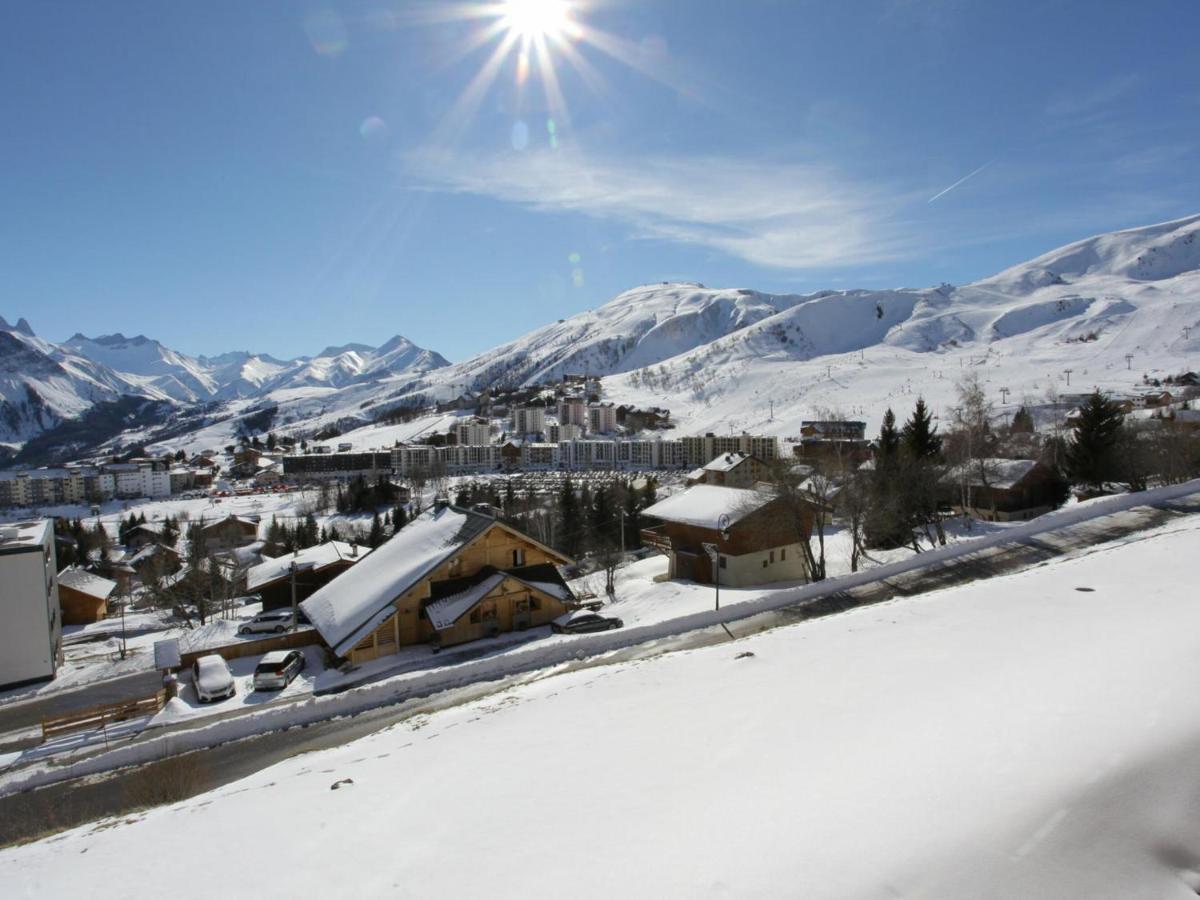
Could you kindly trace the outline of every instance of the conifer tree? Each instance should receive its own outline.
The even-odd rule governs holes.
[[[1118,404],[1107,399],[1098,390],[1092,393],[1080,409],[1080,420],[1066,449],[1066,471],[1075,482],[1097,488],[1119,476],[1116,448],[1120,437],[1124,416]]]

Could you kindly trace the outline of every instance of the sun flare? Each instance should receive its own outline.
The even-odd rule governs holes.
[[[565,0],[503,0],[501,24],[509,33],[526,40],[534,40],[543,38],[556,39],[562,36],[570,30],[571,26],[569,3]]]

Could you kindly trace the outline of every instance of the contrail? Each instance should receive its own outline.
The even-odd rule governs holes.
[[[926,203],[931,203],[958,187],[991,165],[994,160],[985,163],[978,168],[952,184],[929,199]]]

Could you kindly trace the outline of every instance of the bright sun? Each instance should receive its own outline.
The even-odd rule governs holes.
[[[570,28],[569,5],[567,0],[503,0],[501,25],[511,34],[524,39],[555,38],[561,37]]]

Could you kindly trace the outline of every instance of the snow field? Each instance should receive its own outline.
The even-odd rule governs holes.
[[[0,852],[0,878],[20,895],[66,896],[103,882],[119,897],[161,892],[196,898],[220,890],[242,897],[321,889],[375,896],[562,896],[626,896],[1187,897],[1187,835],[1200,836],[1189,798],[1200,785],[1194,763],[1178,753],[1200,744],[1194,685],[1200,674],[1200,615],[1186,578],[1200,523],[1188,521],[1087,556],[984,582],[859,610],[705,649],[554,675],[460,707],[420,717],[344,747],[299,757],[190,801]],[[298,822],[265,858],[257,841],[222,839],[260,821]],[[220,866],[168,848],[220,843]],[[129,870],[127,859],[147,851],[172,863]],[[562,837],[549,843],[530,839],[549,830]]]

